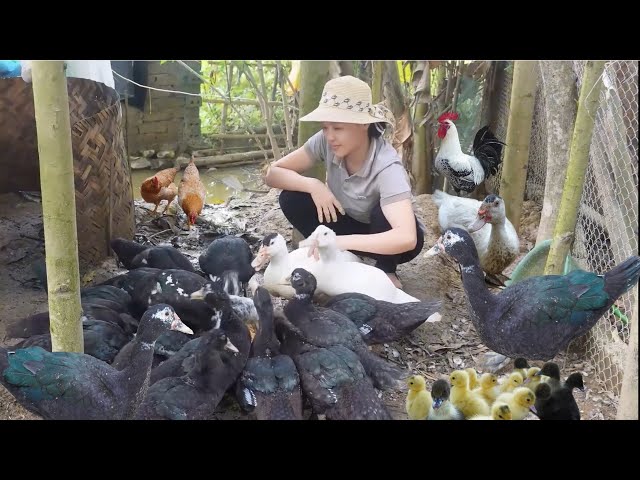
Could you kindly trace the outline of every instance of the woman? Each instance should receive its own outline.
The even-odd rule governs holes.
[[[271,164],[264,181],[271,187],[282,189],[279,200],[282,211],[291,224],[307,238],[321,222],[336,232],[339,248],[376,259],[376,267],[384,270],[398,288],[403,288],[396,274],[396,266],[417,257],[423,246],[423,228],[413,212],[411,187],[400,158],[392,145],[381,137],[387,124],[392,124],[386,117],[384,107],[371,104],[371,90],[366,83],[352,76],[342,76],[326,83],[318,108],[299,120],[321,122],[322,130],[313,135],[303,146]],[[317,162],[325,162],[328,183],[301,174],[312,168]]]

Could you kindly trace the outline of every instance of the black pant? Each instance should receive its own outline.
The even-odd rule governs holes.
[[[317,209],[309,193],[283,190],[279,197],[279,203],[286,218],[306,239],[319,225],[317,214]],[[390,225],[383,213],[379,203],[372,211],[370,215],[370,224],[360,222],[347,215],[343,215],[337,212],[338,221],[329,223],[324,220],[323,224],[332,229],[337,235],[368,234],[382,233],[391,229]],[[395,273],[398,264],[405,263],[415,258],[423,248],[424,234],[416,218],[417,243],[414,249],[400,254],[385,255],[367,252],[351,251],[356,255],[369,257],[376,260],[376,267],[387,273]]]

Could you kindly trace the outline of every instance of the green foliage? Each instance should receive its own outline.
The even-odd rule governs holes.
[[[260,80],[255,61],[220,61],[202,60],[202,75],[206,80],[202,85],[201,90],[204,97],[215,98],[220,98],[220,93],[232,99],[257,100],[258,95],[244,70],[249,70],[251,76],[260,88]],[[219,133],[222,124],[224,104],[203,102],[200,112],[202,134]],[[265,85],[269,101],[282,101],[282,95],[279,82],[275,89],[275,98],[273,98],[274,84],[277,80],[275,62],[270,60],[262,60]],[[264,119],[258,105],[237,105],[233,105],[250,124],[252,129],[264,126]],[[227,106],[226,119],[225,123],[227,132],[237,131],[242,132],[247,132],[246,123],[231,106]],[[283,110],[281,106],[275,106],[273,124],[283,123]],[[284,71],[287,76],[291,69],[291,61],[281,61]]]

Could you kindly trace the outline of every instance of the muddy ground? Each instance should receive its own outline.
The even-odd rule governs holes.
[[[482,372],[481,355],[488,350],[480,341],[468,316],[466,300],[457,267],[443,255],[425,260],[421,254],[411,262],[399,266],[398,274],[408,293],[421,299],[436,297],[444,299],[441,322],[424,325],[399,342],[373,347],[382,356],[426,377],[428,384],[458,368],[473,367]],[[6,346],[14,344],[15,340],[3,338],[6,327],[15,320],[47,309],[46,296],[35,269],[44,249],[41,204],[34,198],[13,193],[0,196],[0,343]],[[197,228],[189,232],[182,230],[184,215],[174,216],[176,204],[170,206],[167,217],[153,218],[148,204],[136,201],[137,240],[161,244],[172,244],[185,253],[197,265],[197,257],[213,238],[226,233],[238,234],[244,232],[243,236],[257,252],[259,240],[269,232],[278,231],[287,239],[291,239],[291,228],[279,209],[277,201],[278,190],[272,189],[266,194],[253,194],[247,199],[231,199],[222,205],[207,205]],[[571,351],[556,358],[565,376],[574,371],[581,371],[585,378],[586,393],[574,392],[584,419],[615,419],[618,398],[606,390],[595,377],[593,364],[579,351]],[[521,257],[534,246],[540,210],[532,201],[524,203],[522,216]],[[427,227],[424,251],[434,244],[439,234],[436,208],[427,194],[417,197],[417,212]],[[0,385],[0,419],[38,419],[15,402],[10,394]],[[120,272],[113,259],[107,259],[98,268],[83,273],[83,286],[97,283]],[[405,391],[383,393],[384,400],[395,419],[407,419],[404,409]],[[220,405],[218,419],[245,419],[233,401],[227,398]],[[512,270],[517,260],[505,273]],[[533,362],[540,367],[543,362]]]

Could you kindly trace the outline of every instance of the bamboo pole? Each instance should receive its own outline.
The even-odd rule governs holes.
[[[62,61],[33,61],[32,74],[34,105],[37,133],[46,257],[48,304],[49,310],[52,351],[85,352],[81,317],[80,289],[74,175],[67,83]]]
[[[558,237],[575,229],[589,158],[589,154],[596,112],[599,106],[600,92],[602,85],[601,77],[606,61],[587,61],[585,67],[572,139],[566,178],[554,232],[554,236],[545,267],[545,274],[562,274],[565,260],[571,246],[558,242]]]
[[[521,213],[527,174],[529,151],[535,100],[536,85],[535,66],[535,61],[515,61],[514,67],[506,143],[500,186],[500,195],[504,199],[507,217],[512,223],[515,229],[519,231]]]
[[[429,61],[424,61],[421,66],[422,70],[420,79],[416,88],[417,102],[415,109],[414,136],[414,143],[412,165],[412,174],[415,180],[415,194],[418,195],[432,192],[431,174],[432,154],[432,146],[427,123],[421,121],[427,113],[431,99],[430,90],[430,68]]]
[[[384,61],[372,61],[372,71],[373,71],[371,88],[372,94],[372,101],[374,105],[382,101],[383,85]]]

